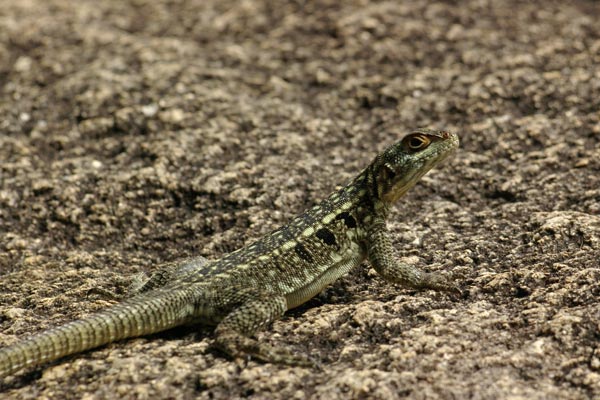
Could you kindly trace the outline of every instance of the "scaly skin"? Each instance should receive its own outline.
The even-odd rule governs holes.
[[[456,286],[439,275],[424,272],[415,267],[399,263],[385,224],[389,208],[427,172],[458,147],[458,136],[447,132],[421,129],[415,131],[381,153],[349,184],[280,228],[249,245],[214,261],[201,258],[190,259],[164,267],[146,282],[138,285],[137,294],[123,302],[91,316],[34,335],[29,338],[0,350],[0,376],[7,376],[23,368],[35,366],[121,339],[151,334],[177,326],[197,322],[215,325],[215,344],[234,357],[250,356],[268,362],[306,366],[313,365],[307,357],[290,354],[285,350],[265,345],[252,338],[252,334],[282,316],[285,311],[300,305],[319,293],[322,289],[367,259],[379,274],[387,281],[412,287],[459,292]]]

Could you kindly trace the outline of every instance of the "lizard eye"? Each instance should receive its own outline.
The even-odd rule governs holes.
[[[430,144],[430,139],[423,135],[417,134],[418,135],[413,135],[406,138],[405,143],[405,144],[410,150],[415,151],[420,150],[426,147]]]

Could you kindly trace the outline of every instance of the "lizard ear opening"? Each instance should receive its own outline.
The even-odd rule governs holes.
[[[383,172],[385,175],[385,180],[388,181],[393,181],[396,175],[396,173],[392,166],[388,164],[384,164]]]
[[[389,163],[384,163],[381,167],[378,174],[377,181],[377,192],[379,198],[381,199],[389,193],[389,192],[394,186],[397,174],[393,167]]]

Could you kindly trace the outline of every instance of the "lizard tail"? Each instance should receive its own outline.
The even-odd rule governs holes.
[[[23,368],[35,366],[119,340],[159,332],[183,323],[187,320],[190,300],[185,292],[176,291],[156,296],[156,290],[152,296],[144,295],[137,296],[114,306],[85,318],[68,323],[42,332],[0,350],[0,378],[9,375]]]

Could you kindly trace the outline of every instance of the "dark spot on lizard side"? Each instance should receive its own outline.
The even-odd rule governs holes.
[[[297,243],[294,249],[297,255],[303,260],[309,263],[313,263],[313,258],[311,254],[310,254],[302,243]]]
[[[335,236],[329,229],[325,228],[320,228],[316,233],[316,237],[317,237],[322,240],[325,244],[333,246],[336,245],[336,240]]]
[[[347,212],[343,212],[336,216],[336,220],[343,220],[345,225],[349,228],[356,228],[357,224],[355,218]]]

